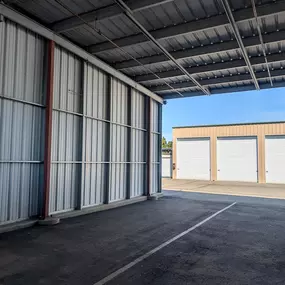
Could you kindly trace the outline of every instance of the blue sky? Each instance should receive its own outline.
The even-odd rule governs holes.
[[[236,93],[197,97],[176,99],[168,100],[166,105],[163,106],[163,134],[167,140],[172,140],[172,127],[177,126],[199,125],[241,123],[277,121],[285,121],[285,88],[278,88],[269,90],[240,92]]]

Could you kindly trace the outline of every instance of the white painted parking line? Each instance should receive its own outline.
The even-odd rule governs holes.
[[[158,246],[145,254],[126,265],[114,272],[97,282],[93,285],[101,285],[105,284],[115,278],[119,275],[131,268],[142,261],[155,253],[178,239],[191,232],[202,225],[215,217],[230,208],[236,204],[236,202],[235,202],[230,205],[218,211],[212,215],[197,224],[183,232],[179,234],[167,241]]]

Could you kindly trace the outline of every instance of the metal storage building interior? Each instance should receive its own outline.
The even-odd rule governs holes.
[[[79,48],[75,53],[59,43],[51,41],[8,19],[0,23],[1,64],[0,69],[0,115],[0,225],[23,220],[37,216],[48,216],[60,213],[127,200],[132,201],[139,201],[146,196],[160,192],[160,148],[162,99],[96,59],[86,58]],[[51,91],[48,86],[54,86]]]
[[[90,207],[103,207],[109,204],[134,202],[161,191],[161,121],[163,100],[169,99],[284,86],[284,78],[285,1],[263,0],[257,3],[251,0],[242,1],[212,0],[127,0],[103,0],[50,0],[39,1],[27,0],[6,0],[0,3],[0,217],[0,225],[15,222],[35,216],[45,217],[75,210],[81,211]]]

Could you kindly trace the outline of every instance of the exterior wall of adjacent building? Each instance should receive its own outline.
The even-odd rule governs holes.
[[[285,122],[276,122],[278,123],[250,124],[231,125],[211,126],[183,127],[177,127],[173,128],[173,163],[177,166],[177,139],[182,138],[210,138],[210,143],[211,147],[210,151],[211,159],[211,180],[216,182],[217,178],[217,137],[235,137],[256,136],[258,144],[257,148],[258,150],[258,179],[259,183],[266,183],[265,162],[265,137],[268,136],[281,135],[285,135]],[[173,171],[173,178],[176,179],[177,170],[176,167]]]

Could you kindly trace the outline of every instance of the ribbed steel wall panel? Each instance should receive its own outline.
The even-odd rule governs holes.
[[[160,143],[159,138],[159,134],[153,133],[152,134],[152,186],[151,193],[156,193],[158,192],[158,188],[159,164],[159,155],[161,155],[158,151],[158,144]]]
[[[111,121],[114,122],[123,124],[127,125],[127,107],[128,109],[127,102],[128,90],[127,85],[114,78],[112,78],[111,91]]]
[[[146,129],[145,110],[146,106],[145,95],[144,95],[139,92],[135,90],[132,90],[132,107],[131,105],[132,111],[132,126],[139,128]]]
[[[144,131],[132,129],[132,136],[131,143],[132,141],[131,150],[131,163],[132,161],[130,172],[131,170],[131,197],[140,196],[144,194],[145,188],[144,190],[145,182],[146,165],[145,150],[144,146],[145,142],[145,138],[146,134]]]
[[[89,119],[87,119],[86,124],[86,161],[84,169],[84,180],[85,178],[83,197],[83,206],[89,206],[101,204],[103,203],[103,198],[106,170],[107,163],[105,158],[106,156],[106,147],[109,147],[106,143],[106,137],[107,123]]]
[[[112,124],[111,127],[111,137],[110,135],[111,143],[111,156],[110,175],[109,180],[110,178],[110,202],[121,200],[126,198],[127,180],[127,150],[128,152],[127,145],[127,127],[120,126]]]
[[[81,109],[82,94],[80,94],[81,90],[81,84],[80,86],[81,78],[81,60],[77,57],[71,53],[57,46],[56,45],[55,52],[55,60],[54,89],[54,93],[53,108],[63,110],[80,113],[82,112]]]
[[[102,72],[95,67],[89,64],[85,64],[84,98],[86,109],[83,114],[87,116],[85,119],[85,133],[83,139],[85,146],[84,162],[85,161],[83,174],[84,180],[84,187],[82,197],[83,207],[85,207],[103,204],[104,198],[104,190],[106,178],[106,171],[108,164],[106,156],[107,149],[109,148],[109,141],[107,141],[107,129],[110,123],[102,120],[106,120],[107,116],[107,90],[107,75]]]
[[[52,159],[49,214],[72,210],[78,207],[85,207],[103,204],[107,178],[108,180],[110,202],[126,199],[129,192],[130,198],[143,195],[146,191],[146,111],[146,96],[131,88],[131,95],[128,86],[116,79],[111,78],[111,100],[108,102],[108,75],[85,61],[83,73],[83,60],[58,46],[55,50],[53,114],[52,137]],[[0,23],[0,191],[0,224],[22,220],[39,214],[42,201],[44,130],[47,64],[47,42],[40,37],[6,20]],[[156,103],[153,103],[153,139],[159,135],[157,122],[158,110]],[[82,191],[82,200],[79,206],[79,191]],[[157,192],[157,188],[153,186],[152,192]],[[105,177],[109,169],[109,177]],[[154,168],[158,161],[154,161]],[[154,176],[153,181],[158,179]],[[83,111],[83,100],[85,108]],[[110,108],[110,119],[108,114]],[[110,129],[110,140],[108,133]]]
[[[151,183],[152,185],[150,193],[152,194],[157,193],[158,193],[159,177],[159,164],[157,163],[153,163],[152,166],[152,172]]]
[[[7,20],[7,21],[0,23],[0,96],[5,96],[40,104],[43,104],[45,95],[44,64],[45,40],[31,32]]]
[[[159,135],[155,133],[153,133],[152,136],[152,149],[153,147],[152,154],[152,161],[153,163],[157,163],[159,160],[158,146],[157,148],[159,141]]]
[[[60,47],[56,47],[55,52],[54,83],[53,119],[52,136],[52,160],[51,175],[50,198],[50,214],[74,209],[77,205],[77,194],[80,189],[81,163],[81,134],[82,116],[70,112],[82,113],[81,74],[82,63],[80,59]]]
[[[152,170],[151,185],[152,183],[151,193],[156,193],[158,192],[159,184],[159,175],[160,160],[159,155],[160,157],[161,153],[159,153],[159,144],[161,143],[159,139],[160,136],[159,131],[159,104],[152,100],[151,102],[152,106],[152,127],[151,132],[152,150],[151,154]]]
[[[152,130],[150,131],[155,132],[159,132],[159,104],[153,100],[151,100],[152,108]]]
[[[43,104],[45,97],[44,57],[45,45],[45,41],[41,38],[23,28],[7,20],[0,23],[0,135],[0,224],[8,223],[26,219],[39,214],[39,203],[41,196],[43,169],[43,125],[44,111],[43,107],[36,104]],[[8,100],[9,98],[14,99],[14,101]]]
[[[131,197],[141,196],[145,193],[146,171],[146,151],[145,147],[146,139],[146,125],[145,114],[146,100],[144,95],[139,93],[135,90],[132,90],[132,95],[131,103],[132,101],[131,110],[132,117],[131,118],[132,126],[141,129],[131,129],[131,162],[134,162],[131,164],[130,173],[131,180],[130,189]]]
[[[76,206],[76,194],[80,186],[80,172],[81,166],[80,162],[81,130],[81,117],[53,110],[53,117],[52,140],[52,160],[51,175],[50,198],[50,213],[52,213],[74,209]]]
[[[85,90],[86,106],[86,111],[85,115],[100,119],[106,119],[107,115],[107,107],[106,105],[110,103],[107,100],[106,91],[107,83],[107,75],[94,66],[90,64],[85,64],[85,82],[84,86]]]
[[[111,83],[111,118],[110,141],[111,145],[110,158],[111,162],[110,169],[110,180],[109,184],[110,198],[110,202],[121,200],[126,198],[127,184],[127,158],[128,134],[127,135],[128,127],[120,125],[113,123],[117,123],[127,125],[128,121],[128,104],[127,106],[128,100],[128,89],[126,85],[114,78],[112,78]]]

